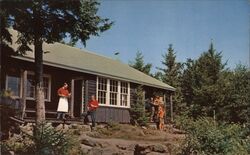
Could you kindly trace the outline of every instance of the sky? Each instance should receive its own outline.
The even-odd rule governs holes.
[[[176,54],[177,61],[185,62],[187,58],[197,59],[203,51],[207,51],[211,42],[212,41],[217,52],[222,52],[223,58],[223,62],[227,62],[227,67],[233,69],[239,63],[249,66],[250,54],[250,49],[249,32],[250,28],[249,11],[250,2],[247,0],[164,0],[101,0],[98,15],[109,19],[115,22],[111,29],[103,33],[98,37],[92,37],[87,42],[86,49],[101,55],[107,56],[116,59],[114,52],[119,52],[118,59],[124,63],[134,60],[136,52],[139,51],[143,53],[145,63],[153,63],[153,72],[157,71],[156,67],[163,67],[161,63],[163,54],[167,52],[169,44],[172,44]],[[84,48],[82,45],[78,44],[78,48]]]

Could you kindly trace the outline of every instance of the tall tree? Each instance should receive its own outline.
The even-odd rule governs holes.
[[[45,120],[45,107],[44,103],[43,80],[42,76],[43,74],[43,43],[52,43],[60,41],[67,36],[71,38],[72,41],[76,41],[80,40],[85,47],[86,43],[86,40],[90,38],[91,35],[95,36],[99,36],[100,33],[107,30],[111,27],[113,23],[106,18],[102,18],[97,15],[98,7],[99,3],[94,0],[78,0],[58,1],[36,0],[28,2],[24,0],[13,1],[3,0],[0,2],[0,6],[6,10],[8,20],[11,21],[7,27],[11,27],[19,32],[18,37],[17,43],[20,45],[18,49],[22,51],[30,50],[28,44],[34,44],[35,66],[35,75],[36,109],[36,122],[39,123]]]
[[[249,95],[250,89],[250,83],[249,79],[250,75],[250,71],[244,66],[240,64],[236,66],[236,68],[232,71],[228,71],[225,73],[223,73],[222,79],[225,81],[223,86],[220,90],[220,94],[223,93],[224,95],[224,102],[221,103],[220,108],[221,106],[219,113],[218,112],[218,117],[225,121],[230,122],[244,123],[248,123],[250,126],[250,118],[249,120],[250,112],[250,93]]]
[[[207,52],[202,53],[200,57],[195,61],[189,61],[187,64],[187,68],[184,70],[182,80],[182,92],[184,95],[184,100],[190,108],[190,113],[193,117],[204,116],[213,116],[216,111],[217,113],[219,106],[223,101],[223,93],[217,93],[221,91],[223,87],[224,82],[221,76],[224,69],[225,64],[222,63],[222,56],[220,51],[218,54],[214,48],[212,42]]]
[[[180,79],[182,67],[182,65],[181,63],[176,61],[176,53],[174,52],[173,45],[169,43],[169,47],[167,51],[163,56],[163,60],[162,62],[163,68],[157,68],[162,72],[155,74],[162,77],[159,78],[161,78],[163,82],[168,84],[176,88],[175,94],[173,97],[173,104],[175,105],[174,108],[175,113],[179,113],[181,110],[179,109],[183,108],[183,105],[181,104],[182,96],[180,89]]]
[[[135,61],[129,62],[129,64],[130,66],[148,75],[152,75],[150,73],[152,66],[153,65],[149,63],[145,64],[143,55],[141,55],[143,54],[139,51],[136,52],[136,56],[134,60]]]

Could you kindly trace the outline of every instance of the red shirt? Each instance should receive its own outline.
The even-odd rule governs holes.
[[[62,95],[66,97],[70,96],[69,95],[69,91],[68,90],[63,88],[62,86],[59,90],[58,88],[58,94],[59,96]]]
[[[88,107],[90,111],[95,110],[99,107],[99,104],[97,100],[92,100],[88,103]]]

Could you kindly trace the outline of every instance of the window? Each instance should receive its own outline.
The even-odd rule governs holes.
[[[32,73],[28,73],[27,76],[27,82],[26,87],[27,85],[26,91],[27,89],[26,95],[27,99],[35,99],[35,80],[34,82],[35,77],[33,73],[31,72]],[[44,75],[43,78],[43,83],[44,95],[44,99],[48,101],[49,99],[50,101],[50,76],[46,75]]]
[[[124,82],[119,82],[121,83],[120,86],[120,90],[121,88],[120,93],[121,91],[120,98],[120,105],[123,106],[127,106],[128,104],[128,83]]]
[[[20,89],[21,87],[21,80],[19,76],[12,76],[8,75],[6,79],[6,89],[11,91],[13,94],[13,96],[18,97],[22,96],[21,95]]]
[[[118,81],[112,80],[110,80],[110,105],[117,105],[117,101],[118,89]]]
[[[129,95],[130,91],[129,84],[128,82],[124,82],[115,80],[98,77],[97,80],[97,92],[98,100],[100,104],[108,106],[123,107],[129,107],[130,105],[129,100],[130,102],[130,97]]]
[[[107,89],[107,79],[101,78],[99,78],[98,81],[98,100],[100,104],[106,104]]]

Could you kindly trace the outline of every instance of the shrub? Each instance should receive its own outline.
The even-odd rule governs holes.
[[[247,152],[248,146],[247,146],[249,141],[247,141],[246,136],[245,138],[243,130],[244,131],[240,125],[234,124],[219,124],[213,121],[212,119],[208,118],[199,118],[198,120],[194,121],[190,121],[187,126],[182,126],[185,130],[187,133],[186,137],[184,141],[181,149],[182,153],[180,154],[194,154],[192,153],[201,154],[237,154],[247,154],[250,152]]]
[[[12,122],[10,118],[15,116],[20,115],[21,111],[20,110],[20,106],[19,102],[11,97],[12,93],[10,90],[4,90],[0,92],[0,106],[1,130],[1,140],[4,140],[9,138],[9,132],[18,132],[19,128],[18,129],[18,124]]]
[[[45,123],[41,123],[40,125],[36,126],[34,126],[35,132],[31,135],[27,133],[23,132],[20,136],[13,137],[13,138],[5,142],[3,145],[5,149],[5,152],[9,150],[13,151],[18,154],[28,154],[49,155],[65,155],[69,154],[70,149],[73,145],[72,139],[70,139],[70,135],[68,135],[62,131],[63,130],[58,131],[49,124]]]
[[[148,118],[147,115],[145,111],[144,102],[145,102],[143,98],[143,91],[142,86],[138,86],[140,87],[137,87],[136,95],[136,99],[134,103],[132,105],[131,103],[130,113],[131,119],[131,123],[134,125],[146,126],[149,120],[149,116]]]

